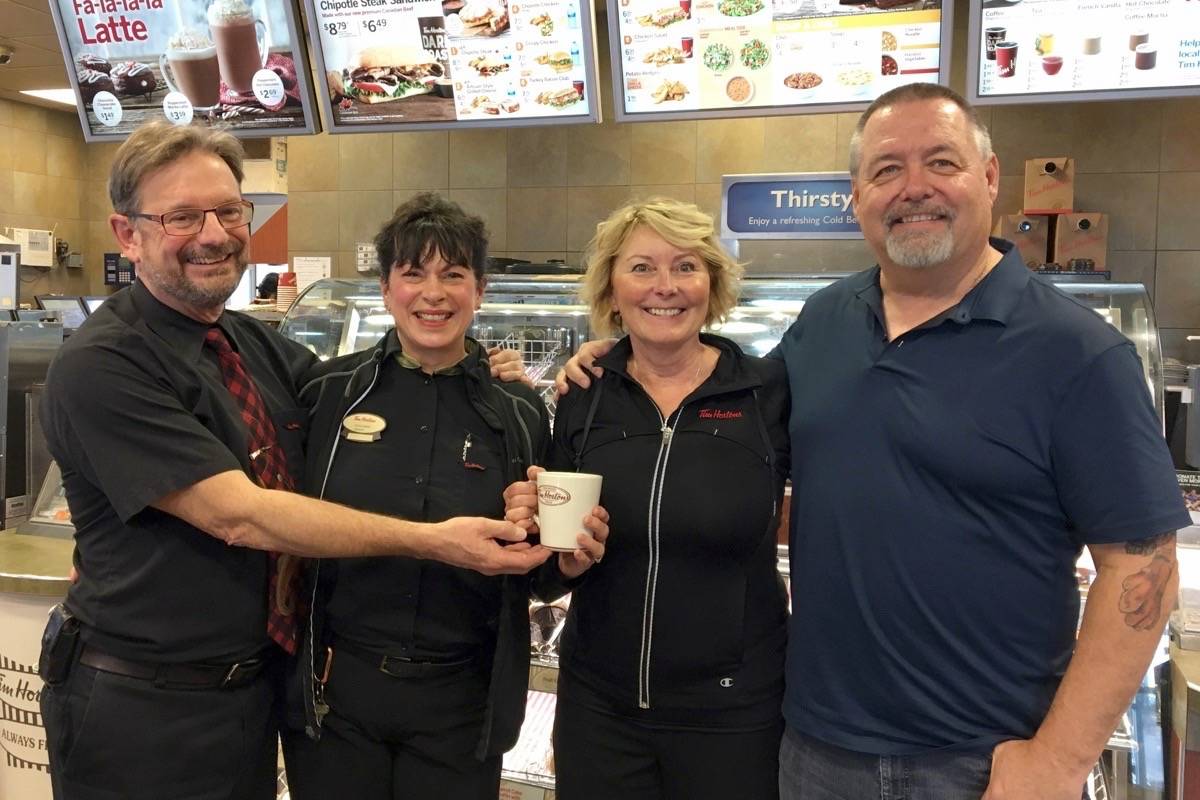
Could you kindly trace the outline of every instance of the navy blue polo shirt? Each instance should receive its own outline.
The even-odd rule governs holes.
[[[925,325],[887,341],[877,267],[849,277],[813,295],[779,346],[791,386],[792,498],[790,543],[793,602],[787,668],[786,718],[793,728],[837,746],[866,753],[901,755],[941,749],[984,750],[1007,738],[1032,736],[1044,716],[1072,654],[1079,608],[1074,565],[1083,545],[1142,539],[1190,525],[1134,345],[1094,312],[1028,271],[1009,242],[991,240],[1005,257],[959,304]]]

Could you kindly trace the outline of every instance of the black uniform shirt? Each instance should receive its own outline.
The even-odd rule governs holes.
[[[41,416],[50,452],[62,469],[65,492],[76,529],[76,563],[82,577],[68,592],[68,606],[85,624],[85,636],[94,646],[130,659],[178,662],[227,662],[259,652],[266,647],[266,555],[261,551],[232,547],[151,505],[163,497],[224,471],[249,468],[246,432],[237,406],[222,381],[215,354],[202,345],[207,327],[159,303],[139,282],[130,288],[113,295],[63,346],[50,368]],[[294,475],[301,475],[305,414],[295,400],[294,380],[313,360],[307,351],[245,315],[227,312],[218,321],[258,386]]]
[[[357,508],[423,522],[439,522],[455,516],[503,517],[505,482],[500,434],[492,430],[469,402],[464,371],[458,369],[433,375],[399,365],[398,342],[392,339],[375,388],[352,411],[380,416],[388,423],[378,440],[369,442],[341,439],[323,497]],[[454,658],[492,647],[501,600],[501,579],[435,562],[402,557],[338,559],[336,583],[327,609],[333,633],[380,652],[417,658]]]

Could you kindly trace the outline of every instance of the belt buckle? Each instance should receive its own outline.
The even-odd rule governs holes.
[[[219,685],[221,689],[229,688],[233,680],[238,677],[240,673],[250,670],[257,667],[262,663],[262,659],[250,659],[250,660],[234,663],[229,669]]]

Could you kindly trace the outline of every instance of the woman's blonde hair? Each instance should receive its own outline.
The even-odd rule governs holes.
[[[724,320],[737,301],[742,266],[728,255],[719,243],[712,217],[693,204],[665,198],[655,198],[641,202],[630,203],[618,209],[597,226],[595,234],[588,246],[585,259],[586,271],[580,290],[581,300],[590,306],[591,327],[594,335],[611,336],[624,330],[612,300],[612,275],[615,258],[634,230],[640,226],[649,228],[674,247],[696,253],[704,263],[710,278],[709,303],[704,322],[705,326]]]

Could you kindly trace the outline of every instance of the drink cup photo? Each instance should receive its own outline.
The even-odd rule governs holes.
[[[542,472],[537,477],[538,510],[537,519],[540,532],[540,543],[549,549],[561,552],[569,552],[578,549],[577,537],[579,533],[591,534],[583,527],[583,520],[599,502],[603,476],[588,473]]]
[[[252,91],[252,80],[255,73],[266,66],[270,44],[267,40],[265,23],[255,17],[249,5],[243,0],[216,0],[208,9],[208,21],[216,49],[221,79],[231,91],[244,94]]]
[[[1051,32],[1045,32],[1037,35],[1035,39],[1035,49],[1038,55],[1045,56],[1053,53],[1055,35]]]
[[[1018,46],[1017,42],[1003,41],[996,44],[997,66],[999,77],[1003,78],[1014,77],[1016,70],[1016,61]]]
[[[1042,59],[1042,65],[1044,72],[1048,75],[1055,75],[1059,73],[1062,68],[1063,60],[1062,56],[1044,56]]]
[[[171,91],[181,93],[187,97],[195,110],[207,110],[219,104],[219,92],[220,76],[216,49],[212,42],[199,32],[184,30],[171,37],[165,52],[159,57],[159,70]]]
[[[689,59],[692,58],[693,52],[693,37],[681,37],[681,49],[685,58]]]
[[[1099,34],[1090,34],[1083,37],[1081,43],[1081,50],[1084,55],[1096,55],[1101,52],[1102,44],[1102,36]]]
[[[1138,45],[1148,43],[1150,39],[1150,35],[1149,32],[1143,30],[1131,33],[1129,39],[1129,51],[1136,51]]]
[[[996,55],[995,50],[997,43],[1004,40],[1007,35],[1007,30],[1003,27],[998,26],[985,28],[985,38],[986,56],[987,60],[996,60]]]

